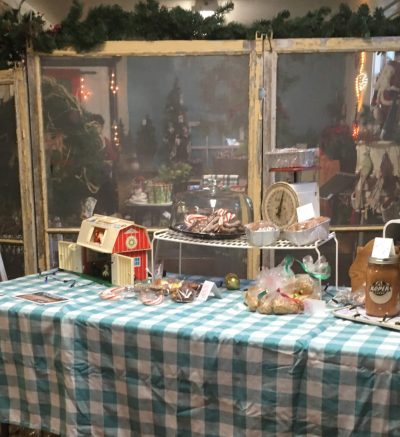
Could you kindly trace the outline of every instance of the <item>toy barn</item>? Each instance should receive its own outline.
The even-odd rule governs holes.
[[[126,285],[133,284],[135,279],[142,280],[147,279],[148,257],[148,252],[151,248],[150,240],[146,228],[133,222],[114,217],[95,215],[82,221],[78,237],[77,243],[59,241],[59,268],[96,277],[116,285]]]

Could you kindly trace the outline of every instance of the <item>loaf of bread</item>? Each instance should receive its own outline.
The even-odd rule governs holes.
[[[303,231],[312,228],[330,219],[328,217],[320,216],[308,220],[290,225],[287,229],[289,231]]]

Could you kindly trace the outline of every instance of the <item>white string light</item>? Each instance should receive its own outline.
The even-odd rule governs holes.
[[[92,93],[86,86],[84,77],[81,77],[80,80],[80,87],[79,94],[81,98],[85,101],[87,101],[92,95]]]
[[[360,64],[359,71],[355,79],[355,89],[357,101],[357,110],[361,109],[363,93],[367,86],[368,82],[368,75],[365,71],[366,52],[364,50],[360,55]]]
[[[358,73],[355,79],[356,106],[356,112],[354,120],[352,126],[352,136],[354,140],[358,139],[360,128],[357,118],[358,113],[361,109],[363,98],[363,94],[368,84],[368,75],[365,70],[366,52],[364,51],[360,53],[360,60]]]
[[[119,131],[117,122],[114,122],[112,126],[112,133],[113,141],[115,146],[118,147],[120,146],[119,135]]]
[[[117,84],[116,83],[116,77],[114,72],[112,72],[111,75],[110,84],[110,88],[111,92],[115,95],[118,92],[119,88]]]

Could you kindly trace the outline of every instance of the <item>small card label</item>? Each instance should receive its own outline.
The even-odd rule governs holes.
[[[392,238],[385,238],[377,237],[375,238],[371,257],[377,258],[387,258],[395,255],[394,243]]]
[[[311,219],[315,217],[315,212],[312,203],[308,203],[297,208],[297,214],[298,222],[303,222],[307,220]]]
[[[196,301],[206,301],[210,295],[210,293],[213,293],[215,297],[222,298],[222,296],[218,290],[218,289],[215,283],[211,281],[210,281],[205,280],[203,284],[199,294],[197,298],[196,297]]]

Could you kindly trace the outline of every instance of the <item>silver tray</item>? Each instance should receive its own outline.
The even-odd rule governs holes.
[[[333,311],[333,316],[354,322],[377,326],[384,328],[393,330],[400,331],[400,315],[392,317],[386,318],[370,316],[365,313],[365,309],[361,307],[348,306],[343,308],[337,309]]]
[[[183,224],[179,224],[181,225],[171,226],[170,229],[195,238],[206,240],[226,240],[235,239],[241,237],[246,232],[244,231],[232,234],[212,233],[199,233],[193,232],[186,230],[186,226]]]
[[[255,231],[245,228],[247,239],[250,245],[259,247],[272,245],[278,240],[280,233],[280,229],[272,230],[259,230]]]
[[[284,230],[282,238],[287,240],[291,243],[297,246],[301,246],[306,245],[313,243],[318,240],[326,240],[329,235],[329,230],[330,218],[313,227],[304,230],[296,231],[290,231]]]

